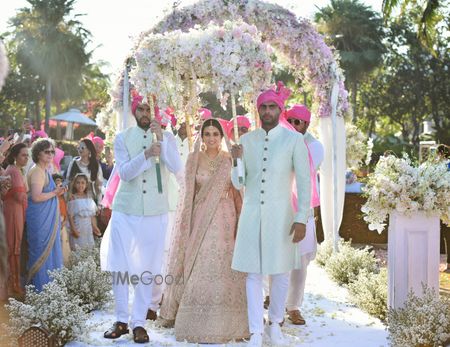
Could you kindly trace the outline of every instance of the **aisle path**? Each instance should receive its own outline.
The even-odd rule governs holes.
[[[312,263],[308,269],[308,274],[304,307],[302,313],[308,325],[299,327],[286,323],[282,330],[288,335],[292,346],[319,347],[380,347],[388,346],[387,333],[384,326],[379,320],[375,319],[349,304],[347,290],[338,286],[330,280],[323,269]],[[140,346],[132,341],[132,335],[123,336],[114,342],[103,338],[103,332],[107,330],[114,320],[113,311],[110,307],[107,311],[95,312],[93,317],[88,322],[90,333],[67,345],[71,347],[104,346]],[[150,329],[149,333],[151,342],[143,346],[195,346],[195,344],[182,343],[176,342],[172,329],[157,328],[153,322],[149,322],[146,327]],[[245,343],[237,343],[232,345],[245,347]],[[211,347],[216,345],[204,345]]]

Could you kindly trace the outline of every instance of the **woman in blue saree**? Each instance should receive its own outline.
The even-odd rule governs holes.
[[[28,245],[27,280],[27,284],[33,284],[39,293],[42,289],[44,284],[50,281],[48,270],[53,270],[62,267],[62,254],[60,236],[60,219],[58,201],[57,197],[65,192],[65,188],[56,186],[48,169],[52,162],[55,151],[53,143],[47,139],[42,139],[33,143],[32,150],[32,158],[35,164],[30,170],[27,176],[30,193],[28,199],[28,207],[26,213],[26,234]]]

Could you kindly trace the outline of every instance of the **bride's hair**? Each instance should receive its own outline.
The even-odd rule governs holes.
[[[204,133],[204,129],[209,126],[212,126],[218,129],[222,138],[224,137],[224,133],[222,127],[220,123],[217,119],[211,118],[203,122],[201,130],[201,137],[203,138]]]

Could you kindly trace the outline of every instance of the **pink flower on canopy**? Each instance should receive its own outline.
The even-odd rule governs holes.
[[[212,113],[209,109],[205,108],[200,108],[198,111],[199,114],[202,121],[212,118]]]
[[[218,32],[217,30],[217,35],[219,38],[223,38],[225,35],[225,30],[223,28],[219,28]]]
[[[283,82],[279,81],[276,86],[273,86],[269,89],[263,92],[258,96],[257,101],[257,108],[259,109],[260,105],[267,102],[273,102],[277,104],[281,111],[284,111],[285,107],[285,103],[292,91],[284,86]]]
[[[286,110],[285,115],[286,119],[297,119],[305,121],[309,123],[311,119],[311,113],[308,108],[304,105],[300,104],[296,104],[288,110]]]
[[[233,36],[238,39],[242,37],[243,31],[242,33],[242,28],[240,27],[235,27],[233,30]]]

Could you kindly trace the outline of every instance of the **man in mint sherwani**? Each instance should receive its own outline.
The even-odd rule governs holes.
[[[310,204],[310,176],[308,154],[302,134],[288,130],[279,124],[279,118],[290,92],[279,82],[277,89],[270,89],[262,93],[257,100],[257,106],[262,128],[242,136],[240,145],[234,145],[232,149],[233,158],[242,158],[244,170],[243,179],[239,181],[237,168],[232,169],[232,183],[238,189],[245,187],[243,207],[240,216],[232,265],[234,270],[248,273],[246,284],[250,337],[249,346],[262,346],[264,329],[263,316],[263,275],[270,275],[272,280],[269,313],[269,325],[265,328],[272,344],[279,345],[286,344],[280,328],[284,318],[284,312],[289,280],[289,271],[300,268],[300,256],[296,244],[305,237],[306,227]],[[298,212],[294,213],[292,205],[292,184],[295,177],[297,185]]]
[[[167,188],[169,172],[176,173],[181,170],[182,165],[173,134],[162,130],[156,119],[151,119],[151,107],[138,95],[134,95],[132,102],[132,112],[136,119],[137,125],[124,130],[116,136],[114,147],[116,165],[120,178],[120,183],[112,205],[112,215],[101,244],[100,254],[102,270],[111,272],[115,305],[116,321],[110,329],[104,333],[104,338],[115,339],[128,332],[128,320],[133,330],[133,340],[137,343],[147,343],[150,337],[144,327],[148,308],[151,301],[153,287],[156,281],[156,276],[160,275],[163,258],[169,206],[168,201]],[[155,157],[160,157],[160,167],[162,192],[158,191]],[[134,285],[134,298],[130,316],[128,307],[129,283]],[[157,141],[153,142],[153,134],[155,134]],[[155,115],[158,116],[158,110],[155,106]]]

